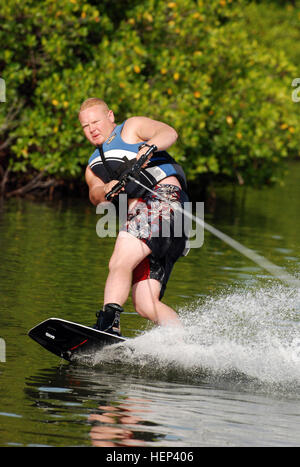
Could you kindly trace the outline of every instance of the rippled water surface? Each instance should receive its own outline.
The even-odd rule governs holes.
[[[94,314],[103,301],[103,287],[114,238],[97,238],[96,224],[99,217],[86,200],[68,200],[52,203],[13,199],[3,203],[0,212],[1,261],[0,266],[0,359],[5,361],[0,362],[0,446],[7,446],[222,446],[296,446],[300,444],[300,320],[300,290],[271,279],[269,274],[207,232],[203,247],[192,251],[175,266],[164,300],[177,310],[184,325],[183,330],[175,331],[153,327],[134,312],[130,298],[122,318],[122,333],[131,338],[125,345],[111,347],[71,364],[59,360],[27,337],[27,331],[43,319],[55,316],[89,325],[94,323]],[[300,274],[300,250],[299,241],[300,219],[300,166],[293,164],[285,186],[260,191],[220,189],[214,211],[205,209],[205,220],[299,278]]]

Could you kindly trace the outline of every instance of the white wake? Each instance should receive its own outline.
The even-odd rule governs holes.
[[[183,325],[183,329],[165,328],[154,328],[120,346],[112,346],[96,354],[90,364],[99,366],[112,363],[126,365],[128,370],[132,369],[153,375],[162,377],[167,373],[172,379],[172,374],[180,379],[194,382],[202,378],[219,378],[240,381],[247,379],[266,384],[270,387],[281,385],[291,385],[300,389],[300,290],[278,285],[256,290],[229,290],[216,297],[211,297],[188,306],[178,311]]]

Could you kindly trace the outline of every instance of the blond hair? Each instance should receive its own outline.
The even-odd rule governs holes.
[[[102,99],[94,97],[93,97],[85,100],[81,105],[79,110],[79,114],[82,111],[87,109],[93,106],[99,105],[105,109],[105,110],[109,111],[109,109],[106,103]]]

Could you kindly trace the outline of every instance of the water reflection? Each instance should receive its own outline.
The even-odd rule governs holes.
[[[136,399],[128,397],[124,402],[115,406],[105,406],[101,405],[97,408],[100,412],[89,415],[89,421],[93,423],[93,426],[90,433],[92,444],[99,447],[126,446],[145,446],[145,441],[136,438],[137,431],[142,431],[144,421],[137,413],[143,414],[147,412],[146,406],[148,401],[144,399]],[[129,430],[129,426],[133,426],[133,428]],[[121,428],[123,424],[125,428]]]
[[[140,397],[133,397],[124,394],[130,393],[130,386],[133,381],[130,377],[122,385],[119,378],[123,375],[114,375],[112,371],[97,371],[93,369],[79,368],[68,364],[61,367],[42,370],[26,380],[25,394],[43,414],[41,417],[50,429],[48,434],[50,435],[52,424],[56,424],[59,420],[66,425],[61,432],[61,439],[55,444],[63,446],[70,437],[74,427],[74,423],[83,426],[85,435],[78,438],[77,442],[81,445],[89,444],[100,447],[127,446],[145,446],[149,443],[164,437],[156,428],[156,424],[151,422],[151,400]]]

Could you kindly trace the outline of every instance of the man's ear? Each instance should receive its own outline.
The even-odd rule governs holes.
[[[114,114],[112,110],[109,110],[108,113],[108,117],[113,124],[115,120]]]

